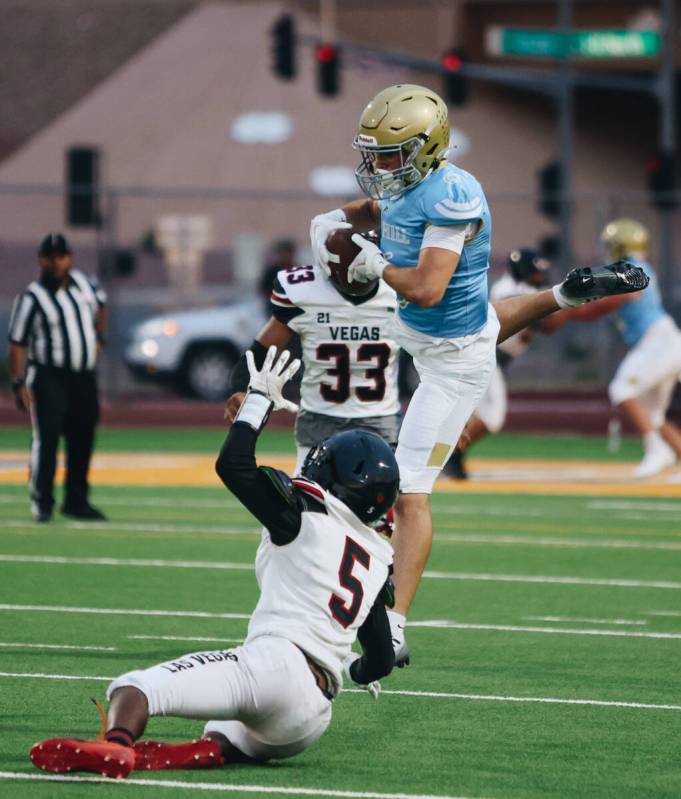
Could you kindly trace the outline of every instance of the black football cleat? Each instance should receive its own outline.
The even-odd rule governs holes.
[[[63,505],[61,508],[61,513],[66,516],[81,520],[98,521],[106,521],[107,518],[103,512],[86,502],[85,504],[77,506]]]
[[[619,261],[612,264],[593,267],[576,268],[569,272],[565,279],[559,286],[559,292],[567,306],[575,306],[594,301],[606,297],[637,292],[646,288],[649,284],[650,280],[642,268],[625,261]]]

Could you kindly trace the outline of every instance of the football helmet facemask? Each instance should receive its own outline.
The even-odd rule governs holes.
[[[360,152],[362,160],[355,172],[356,179],[362,191],[372,199],[379,199],[384,196],[396,196],[418,184],[434,170],[445,156],[448,149],[450,133],[447,108],[443,100],[433,91],[425,87],[409,84],[399,84],[383,90],[370,101],[360,117],[358,132],[353,141],[353,148]],[[379,169],[376,165],[376,156],[385,154],[399,154],[399,166],[392,169]]]
[[[368,525],[378,522],[395,503],[399,488],[399,470],[392,448],[376,433],[360,430],[354,430],[336,434],[324,440],[311,449],[306,458],[301,471],[303,476],[315,482],[340,500],[364,523]]]

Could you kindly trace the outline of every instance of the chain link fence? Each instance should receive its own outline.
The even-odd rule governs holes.
[[[103,392],[118,399],[160,390],[153,382],[137,382],[123,360],[134,327],[151,316],[191,308],[224,307],[257,295],[259,281],[271,259],[273,245],[281,239],[292,240],[297,245],[297,261],[309,260],[308,229],[310,217],[348,201],[346,196],[320,196],[307,191],[274,192],[204,191],[197,189],[158,190],[137,188],[105,191],[102,198],[104,224],[101,229],[65,228],[74,250],[74,264],[84,272],[98,275],[110,294],[110,340],[100,369]],[[512,366],[509,376],[512,389],[597,389],[605,387],[624,351],[612,319],[585,324],[568,324],[551,336],[535,335],[528,352]],[[47,230],[63,229],[64,199],[62,187],[0,186],[0,322],[6,331],[13,299],[37,273],[36,247]],[[574,259],[580,266],[604,261],[597,238],[606,221],[619,216],[633,217],[648,226],[651,233],[651,263],[658,266],[662,253],[660,242],[661,215],[651,207],[646,194],[615,195],[604,193],[575,196],[572,219]],[[555,225],[537,212],[535,196],[499,193],[488,197],[494,222],[490,283],[503,273],[508,252],[518,246],[551,247],[556,234]],[[681,320],[681,285],[679,266],[675,261],[661,275],[666,305],[677,321]],[[677,209],[671,221],[679,238],[681,216]],[[197,251],[192,224],[201,229],[202,242]],[[161,230],[176,226],[175,245]],[[558,281],[561,272],[555,267],[553,277]],[[681,241],[676,241],[676,251],[681,253]]]

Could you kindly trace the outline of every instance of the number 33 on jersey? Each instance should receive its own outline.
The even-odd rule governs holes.
[[[342,295],[328,282],[317,266],[304,266],[279,272],[273,286],[271,306],[272,315],[300,336],[303,353],[304,373],[301,386],[301,407],[306,411],[344,418],[383,416],[393,415],[399,412],[397,388],[397,346],[392,333],[396,309],[396,293],[380,280],[376,293],[366,298],[348,298]]]

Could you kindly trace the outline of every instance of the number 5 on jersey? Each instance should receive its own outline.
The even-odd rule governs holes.
[[[350,537],[346,537],[345,549],[339,568],[339,579],[341,586],[347,589],[352,595],[352,600],[349,606],[343,598],[333,593],[328,604],[334,618],[345,628],[349,627],[356,618],[361,606],[364,595],[364,589],[360,580],[352,573],[356,563],[368,571],[370,564],[370,554]]]

